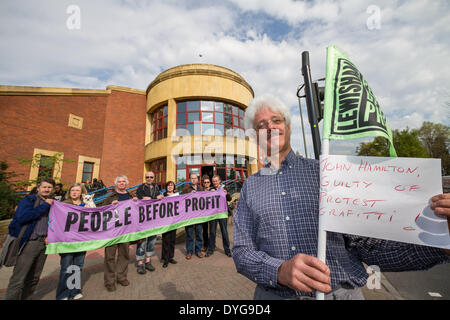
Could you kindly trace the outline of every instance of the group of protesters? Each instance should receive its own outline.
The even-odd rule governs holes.
[[[438,264],[450,263],[450,250],[349,234],[329,232],[327,236],[326,259],[319,259],[317,250],[319,223],[320,161],[296,156],[291,147],[291,117],[288,106],[270,94],[252,99],[245,113],[245,127],[253,130],[262,150],[267,152],[264,168],[247,179],[242,188],[239,203],[233,216],[234,231],[233,258],[237,272],[256,283],[254,300],[304,300],[313,299],[315,293],[322,293],[325,299],[364,299],[361,289],[367,282],[368,276],[363,264],[379,266],[381,271],[401,271],[424,270]],[[52,180],[44,179],[37,186],[37,193],[29,195],[20,202],[9,228],[10,235],[20,238],[20,250],[6,294],[6,299],[27,299],[34,292],[45,262],[45,245],[47,233],[48,213],[53,202],[52,195],[54,184]],[[194,254],[199,258],[210,257],[214,252],[217,221],[221,228],[225,254],[231,258],[226,219],[186,226],[186,259],[190,260]],[[174,182],[167,182],[167,193],[161,195],[153,172],[147,172],[145,176],[146,182],[139,187],[135,196],[126,190],[128,179],[124,176],[118,176],[115,181],[115,191],[105,200],[105,204],[111,204],[130,199],[156,199],[176,195]],[[114,291],[116,283],[128,286],[127,273],[129,258],[129,243],[123,243],[105,247],[105,285],[108,291]],[[139,274],[154,270],[150,260],[154,253],[155,235],[138,241],[136,251],[136,267]],[[183,188],[182,193],[209,191],[221,189],[220,176],[201,177],[201,184],[196,174],[191,174],[189,183]],[[450,226],[450,194],[438,194],[431,197],[429,207],[435,214],[445,218]],[[163,235],[162,261],[164,267],[176,263],[173,257],[176,230]],[[68,264],[83,264],[85,253],[61,255],[61,278],[67,276],[64,267]],[[80,196],[83,192],[83,186],[75,184],[67,191],[66,200],[75,205],[83,205]],[[62,294],[64,282],[59,281],[57,299],[78,299],[82,297],[81,290]]]
[[[73,183],[65,192],[60,184],[55,184],[54,179],[42,179],[38,184],[33,192],[20,201],[9,227],[9,234],[20,241],[13,272],[9,282],[5,298],[7,300],[18,300],[29,299],[37,287],[46,259],[47,232],[49,220],[49,212],[54,200],[77,206],[87,206],[83,198],[89,192],[84,183]],[[146,238],[132,242],[119,243],[105,247],[104,258],[104,284],[107,291],[112,292],[116,290],[116,283],[126,287],[130,284],[127,276],[130,257],[129,244],[136,244],[136,269],[138,274],[144,275],[148,271],[156,271],[151,262],[151,258],[155,253],[156,234]],[[227,217],[185,227],[186,235],[186,259],[191,259],[194,252],[195,243],[195,254],[198,258],[209,257],[214,254],[217,222],[221,229],[224,251],[227,256],[232,257],[227,229]],[[153,171],[145,172],[145,182],[138,187],[135,194],[126,189],[129,184],[128,178],[124,175],[120,175],[115,178],[114,187],[108,197],[99,204],[103,205],[116,204],[120,201],[131,200],[159,200],[168,197],[180,195],[173,181],[168,181],[164,193],[155,182],[155,175]],[[83,298],[81,285],[77,288],[68,285],[69,279],[73,273],[73,268],[83,269],[86,251],[69,253],[60,253],[60,262],[61,268],[56,293],[56,300],[77,300]],[[224,189],[228,201],[232,199],[221,184],[221,176],[215,175],[210,179],[208,175],[203,176],[200,183],[197,175],[193,173],[180,194]],[[163,268],[167,268],[169,264],[178,264],[174,257],[176,235],[177,229],[162,234],[162,243],[161,260]],[[6,241],[4,247],[10,244]],[[195,241],[193,237],[195,229]]]
[[[217,223],[218,222],[221,230],[225,254],[231,258],[231,252],[229,239],[227,229],[227,218],[214,220],[200,224],[189,225],[185,227],[186,235],[186,259],[191,259],[194,252],[194,242],[196,257],[203,258],[206,251],[206,258],[214,254]],[[112,194],[105,200],[104,205],[113,204],[130,199],[135,200],[139,199],[144,200],[156,199],[161,200],[162,198],[180,195],[176,190],[175,182],[169,180],[166,184],[166,190],[163,194],[155,182],[155,174],[150,171],[145,174],[145,183],[139,186],[135,195],[126,190],[128,183],[126,176],[118,176],[115,181],[115,188]],[[105,248],[105,275],[104,279],[106,289],[111,292],[116,290],[115,283],[125,286],[129,285],[127,278],[129,255],[128,243],[121,243]],[[136,242],[136,265],[137,273],[143,275],[148,271],[153,272],[155,269],[151,262],[151,258],[155,253],[156,234]],[[217,175],[212,176],[213,186],[211,186],[211,181],[209,176],[203,176],[201,186],[198,182],[198,176],[193,173],[190,176],[190,181],[186,184],[181,193],[186,194],[194,192],[211,191],[222,189],[226,191],[221,184],[221,177]],[[178,264],[174,257],[176,234],[176,229],[162,233],[162,243],[161,260],[163,268],[167,268],[169,264]],[[227,192],[227,201],[232,200]],[[195,229],[195,242],[193,235]]]
[[[218,222],[221,230],[224,251],[227,256],[231,257],[230,243],[227,228],[227,218],[222,218],[199,224],[190,225],[186,227],[186,259],[189,261],[194,253],[198,258],[209,257],[214,254],[216,237],[217,224]],[[221,183],[221,179],[219,175],[214,175],[211,180],[208,175],[202,176],[200,185],[197,174],[192,173],[190,176],[190,183],[186,184],[182,191],[183,194],[195,192],[208,191],[224,190],[227,202],[231,200],[231,197]],[[195,240],[194,237],[194,230],[195,232]]]

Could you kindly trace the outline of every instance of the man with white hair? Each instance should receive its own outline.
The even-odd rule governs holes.
[[[329,232],[327,238],[327,254],[325,264],[317,258],[319,193],[320,186],[319,169],[319,161],[296,156],[290,146],[291,127],[289,110],[280,100],[270,95],[265,95],[251,100],[245,115],[246,129],[252,129],[261,149],[266,151],[266,164],[264,168],[247,179],[242,188],[239,202],[234,217],[234,244],[232,253],[237,271],[256,283],[254,299],[312,299],[316,290],[327,293],[325,299],[364,299],[360,288],[366,284],[368,277],[362,262],[368,265],[378,265],[382,271],[401,271],[426,269],[440,263],[449,262],[450,251],[441,249]],[[442,214],[450,220],[450,194],[433,196],[431,208],[438,214]]]
[[[105,247],[104,270],[104,282],[106,289],[110,292],[117,290],[115,284],[116,282],[124,286],[128,286],[129,282],[127,279],[127,275],[129,259],[129,242],[124,243],[120,243]],[[135,200],[139,199],[125,189],[129,183],[128,178],[124,175],[120,175],[116,177],[114,182],[115,188],[110,196],[104,200],[104,205],[116,204],[120,201],[125,201],[131,199]],[[116,270],[117,272],[117,280],[116,277]],[[116,252],[117,254],[117,261],[116,258]]]

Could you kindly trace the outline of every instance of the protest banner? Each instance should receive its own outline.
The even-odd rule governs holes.
[[[435,214],[430,207],[431,199],[434,195],[442,193],[442,189],[439,159],[396,158],[325,155],[320,158],[320,206],[319,210],[320,222],[320,229],[335,232],[358,235],[402,242],[450,249],[450,237],[446,218]]]
[[[226,197],[223,189],[212,192],[200,192],[172,197],[166,197],[161,200],[127,200],[118,203],[96,208],[86,208],[55,201],[51,208],[49,216],[48,242],[46,254],[65,253],[94,250],[115,244],[139,240],[154,235],[160,234],[189,225],[206,222],[212,220],[228,217]]]

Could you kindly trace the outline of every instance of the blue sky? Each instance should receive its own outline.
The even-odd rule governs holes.
[[[87,88],[104,89],[108,84],[143,89],[162,71],[177,65],[189,63],[210,63],[230,68],[243,76],[258,95],[268,92],[277,95],[290,107],[294,119],[292,143],[294,149],[304,153],[296,88],[303,82],[300,71],[302,51],[310,51],[312,78],[324,77],[326,46],[334,44],[344,49],[368,81],[393,129],[417,128],[426,120],[450,125],[450,108],[446,104],[450,99],[450,5],[447,0],[377,1],[374,8],[373,1],[350,0],[340,1],[323,0],[315,1],[270,0],[178,1],[110,0],[84,1],[45,0],[41,1],[1,0],[0,8],[0,85],[13,85]],[[70,30],[66,22],[72,15],[66,11],[71,4],[80,8],[80,29]],[[332,143],[332,152],[340,154],[352,154],[355,150],[355,141]],[[308,152],[312,154],[309,126],[305,120]]]

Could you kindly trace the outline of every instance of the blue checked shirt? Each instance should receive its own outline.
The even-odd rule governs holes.
[[[264,288],[281,297],[313,296],[313,293],[298,292],[277,283],[277,272],[282,263],[301,253],[317,257],[319,193],[319,161],[297,157],[291,150],[278,172],[266,167],[247,179],[243,186],[234,219],[234,236],[233,257],[237,271]],[[331,269],[331,286],[333,290],[343,287],[348,288],[365,286],[368,276],[362,263],[369,265],[377,265],[381,271],[395,271],[422,270],[450,260],[441,249],[337,233],[327,232],[326,264]]]

